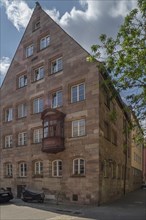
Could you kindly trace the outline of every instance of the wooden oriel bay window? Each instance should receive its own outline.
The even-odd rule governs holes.
[[[45,152],[52,153],[56,153],[61,151],[64,150],[64,117],[65,117],[64,113],[61,112],[55,109],[47,109],[42,112],[43,128],[43,132],[42,147],[42,151]]]

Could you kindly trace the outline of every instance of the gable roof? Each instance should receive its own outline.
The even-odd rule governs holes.
[[[9,73],[12,65],[15,59],[17,52],[20,47],[21,44],[27,33],[28,29],[32,23],[33,18],[39,13],[39,14],[44,13],[46,17],[47,15],[48,19],[49,22],[49,20],[51,21],[60,28],[60,30],[64,32],[67,35],[81,48],[87,53],[87,56],[90,55],[88,51],[83,48],[76,40],[65,31],[62,27],[47,14],[42,8],[39,2],[36,2],[36,5],[29,21],[21,39],[18,46],[12,59],[9,67],[2,83],[0,87],[1,90],[3,86],[7,76]]]

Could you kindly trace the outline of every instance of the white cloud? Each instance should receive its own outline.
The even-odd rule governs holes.
[[[13,24],[17,29],[19,32],[20,28],[25,28],[27,25],[30,18],[32,14],[32,9],[30,9],[26,3],[22,0],[18,1],[16,0],[10,0],[12,1],[6,0],[1,0],[2,5],[6,8],[6,13],[8,17],[8,18]]]
[[[45,9],[45,11],[52,19],[58,23],[59,21],[60,14],[59,11],[58,11],[54,8],[51,10]]]
[[[131,8],[135,8],[137,5],[137,1],[125,1],[127,2],[121,1],[115,1],[114,5],[110,11],[110,12],[113,17],[123,16],[124,18],[128,13],[130,9],[131,11]]]
[[[0,86],[5,76],[10,65],[11,61],[9,57],[2,57],[2,59],[0,59]]]
[[[9,57],[2,57],[2,59],[0,61],[0,71],[1,75],[5,75],[9,67],[11,61]]]
[[[128,12],[132,8],[136,5],[135,1],[133,2],[132,0],[126,1],[118,0],[120,1],[114,0],[99,1],[91,0],[78,0],[82,8],[80,9],[73,7],[70,12],[65,11],[61,18],[59,11],[54,8],[52,10],[48,9],[45,9],[46,13],[47,13],[64,29],[76,40],[87,50],[89,51],[92,44],[98,43],[98,38],[100,34],[104,33],[111,36],[115,35],[119,27],[122,22],[123,18]],[[5,7],[8,18],[18,30],[26,27],[32,13],[32,11],[27,4],[27,1],[21,0],[0,0]]]

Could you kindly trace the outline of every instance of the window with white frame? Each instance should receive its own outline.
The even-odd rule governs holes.
[[[22,146],[27,144],[27,133],[25,132],[21,132],[23,133],[19,133],[18,136],[18,146]]]
[[[25,74],[18,77],[18,88],[21,88],[27,85],[27,75]]]
[[[42,175],[43,173],[43,162],[41,161],[36,161],[34,165],[34,174],[37,175]]]
[[[42,112],[43,110],[43,98],[37,98],[33,100],[33,114]]]
[[[56,108],[62,106],[63,101],[62,98],[63,98],[62,95],[62,91],[58,91],[52,94],[52,108]]]
[[[51,72],[52,74],[60,71],[63,69],[63,64],[62,57],[59,58],[51,62]]]
[[[43,132],[42,128],[36,128],[38,129],[34,129],[33,132],[33,143],[41,143],[42,141]]]
[[[62,161],[60,160],[56,160],[52,162],[52,176],[54,177],[58,177],[62,176]]]
[[[5,166],[5,176],[8,177],[12,177],[13,175],[12,164],[10,163],[6,163]]]
[[[7,148],[11,148],[12,146],[12,135],[9,135],[5,136],[5,146],[3,147]]]
[[[85,135],[85,119],[82,119],[78,120],[72,121],[72,137],[77,137]]]
[[[23,104],[19,104],[18,107],[18,118],[26,117],[27,115],[27,107],[26,103],[21,103]]]
[[[40,40],[40,50],[41,50],[49,46],[50,42],[50,36],[48,36],[50,35],[46,36]]]
[[[34,70],[33,75],[33,81],[37,81],[43,79],[44,77],[44,67],[42,66]]]
[[[85,83],[82,83],[71,87],[71,101],[72,103],[82,101],[85,99]]]
[[[7,122],[12,121],[13,117],[13,109],[11,108],[7,108],[5,111],[5,122]]]
[[[26,58],[32,56],[33,54],[33,45],[28,45],[30,46],[26,47],[26,52],[25,50],[26,54]]]
[[[73,174],[76,175],[85,175],[85,160],[81,158],[76,158],[78,159],[74,159],[73,162]]]
[[[19,177],[26,177],[27,175],[27,164],[24,162],[20,163],[19,164]]]

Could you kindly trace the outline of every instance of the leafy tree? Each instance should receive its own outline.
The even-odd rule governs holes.
[[[118,92],[124,91],[125,97],[128,103],[136,113],[137,117],[141,119],[141,120],[146,119],[146,0],[138,0],[137,8],[132,10],[125,18],[123,23],[120,28],[115,39],[108,37],[104,34],[99,37],[100,41],[100,45],[94,45],[91,47],[92,51],[92,55],[86,59],[90,62],[100,60],[103,62],[97,62],[97,65],[100,71],[108,73],[111,82],[116,88]]]

